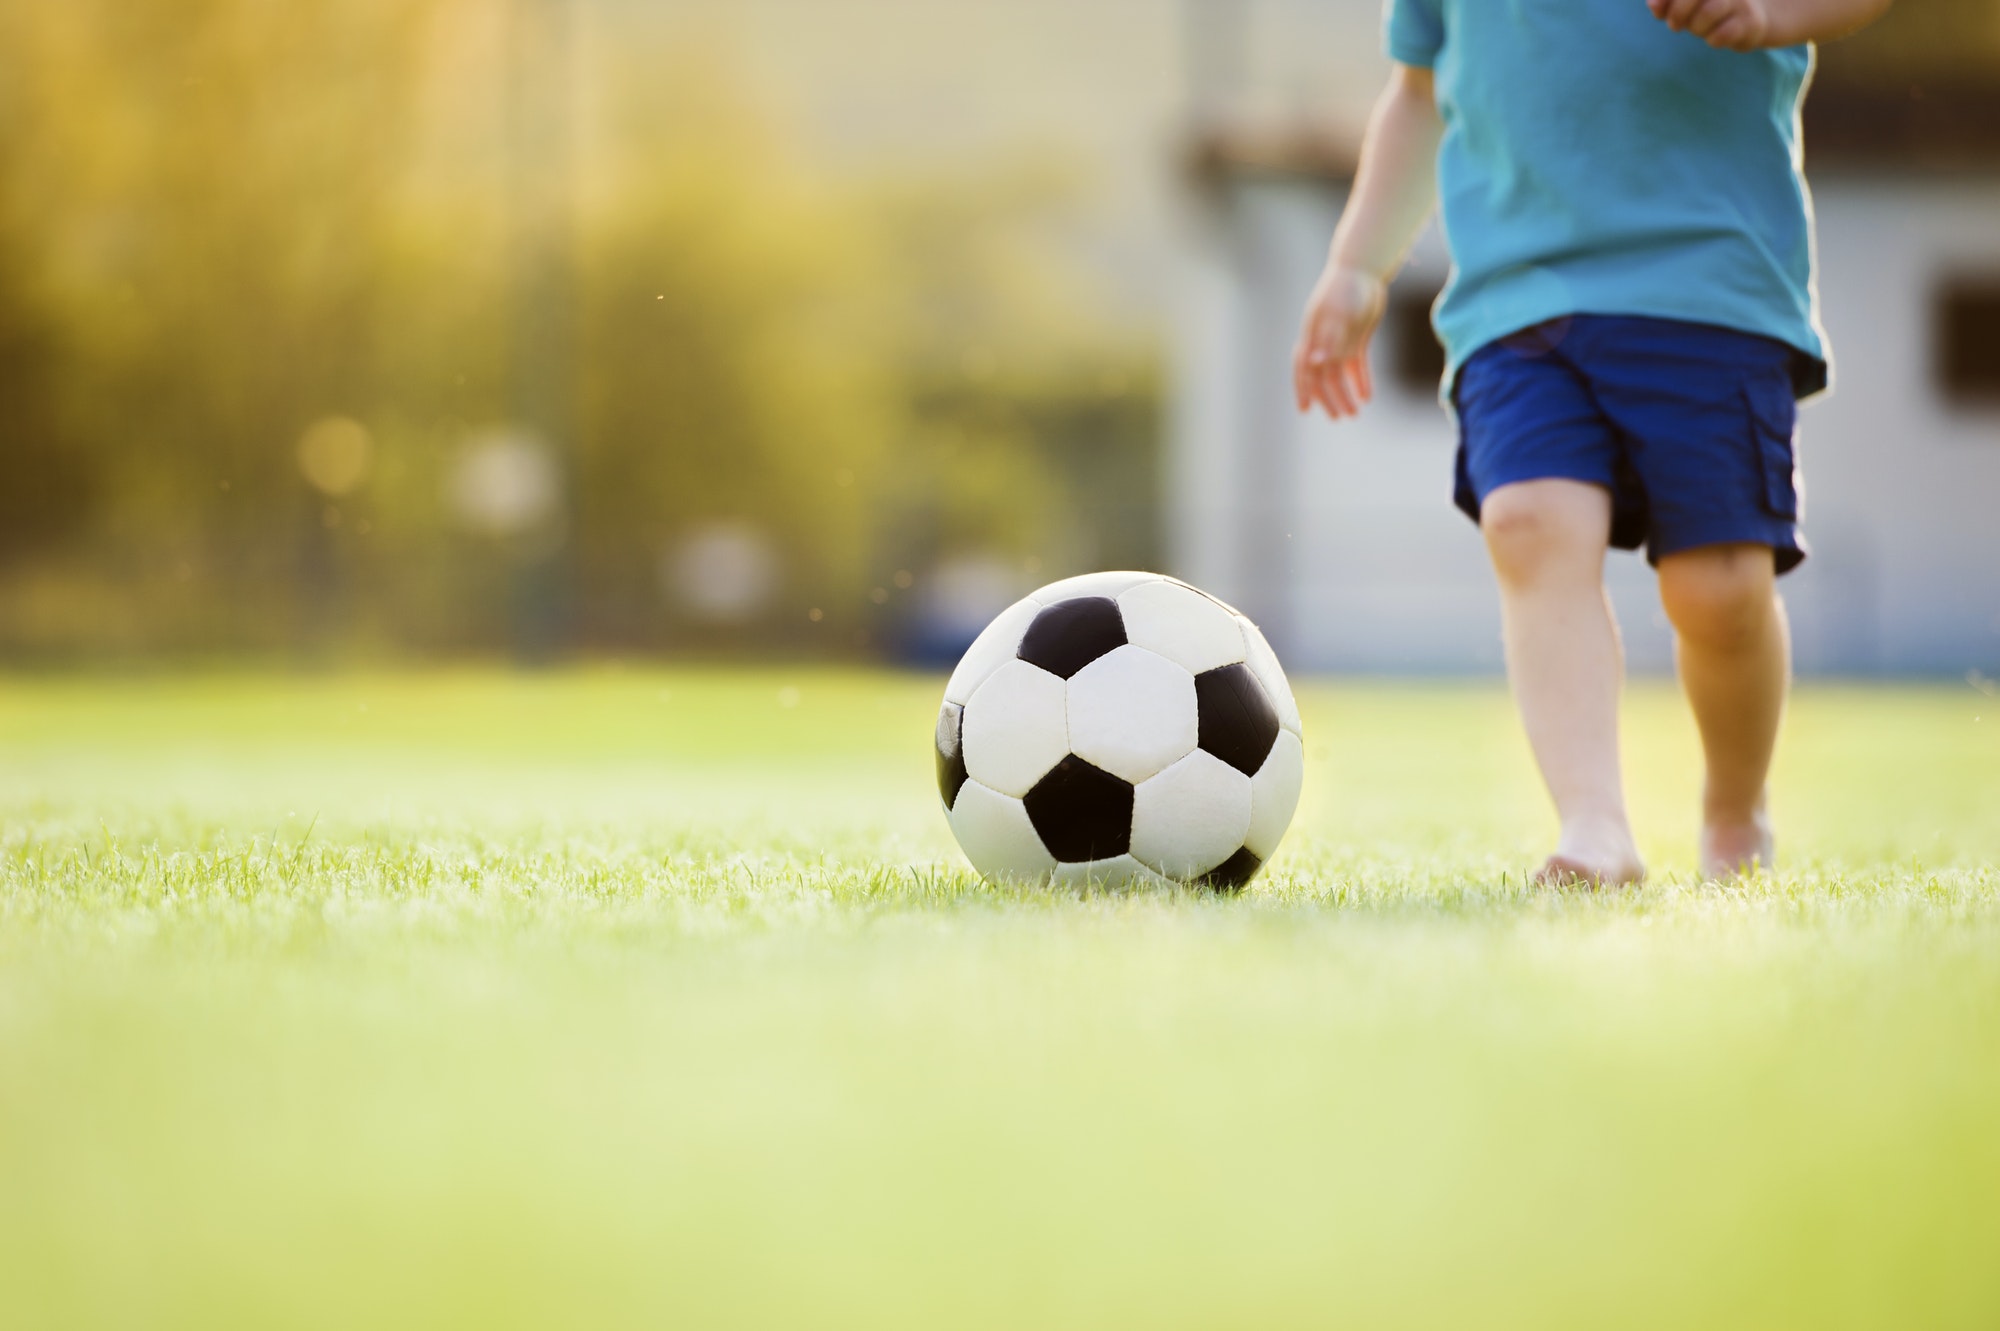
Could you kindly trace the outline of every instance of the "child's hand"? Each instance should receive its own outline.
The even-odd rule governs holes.
[[[1310,298],[1294,354],[1293,372],[1297,408],[1304,413],[1316,402],[1335,420],[1354,415],[1372,396],[1372,381],[1367,360],[1368,343],[1384,312],[1388,285],[1381,277],[1361,269],[1329,263]]]
[[[1687,31],[1716,48],[1737,51],[1751,51],[1767,46],[1771,23],[1768,0],[1646,0],[1651,12],[1676,32]]]

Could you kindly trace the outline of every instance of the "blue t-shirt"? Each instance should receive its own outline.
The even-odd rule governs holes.
[[[1447,386],[1470,353],[1500,336],[1558,316],[1581,313],[1653,316],[1722,325],[1778,339],[1801,351],[1800,393],[1825,387],[1827,353],[1816,307],[1809,196],[1800,170],[1798,106],[1814,59],[1809,45],[1741,54],[1713,49],[1692,34],[1672,32],[1639,0],[1386,0],[1386,46],[1394,61],[1432,69],[1444,130],[1437,165],[1442,221],[1454,269],[1433,316],[1448,357]]]

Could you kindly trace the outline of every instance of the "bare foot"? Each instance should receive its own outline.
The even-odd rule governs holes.
[[[1609,869],[1601,869],[1558,855],[1549,857],[1531,879],[1536,886],[1562,888],[1583,887],[1593,889],[1636,885],[1644,880],[1646,872],[1643,865],[1635,860]]]
[[[1535,883],[1545,886],[1625,886],[1642,882],[1647,872],[1638,854],[1629,829],[1621,819],[1589,823],[1579,821],[1564,825],[1557,849],[1534,876]]]
[[[1773,832],[1768,815],[1760,811],[1747,822],[1710,823],[1703,827],[1700,840],[1700,865],[1704,877],[1713,880],[1732,878],[1761,869],[1768,872],[1775,868],[1775,848]]]

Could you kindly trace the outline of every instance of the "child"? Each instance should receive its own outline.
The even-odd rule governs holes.
[[[1789,636],[1774,580],[1804,559],[1792,447],[1796,400],[1826,387],[1827,363],[1814,295],[1810,204],[1800,175],[1797,108],[1813,62],[1809,43],[1854,31],[1885,13],[1891,0],[1387,0],[1387,48],[1397,67],[1368,125],[1355,186],[1305,317],[1293,365],[1298,408],[1348,417],[1371,397],[1367,350],[1391,279],[1436,201],[1455,267],[1433,317],[1447,352],[1446,390],[1458,422],[1457,503],[1480,524],[1500,588],[1508,672],[1530,742],[1560,816],[1560,841],[1538,876],[1543,882],[1634,883],[1645,875],[1624,806],[1616,730],[1623,655],[1601,581],[1606,548],[1647,549],[1676,638],[1679,670],[1705,749],[1700,867],[1717,878],[1774,863],[1765,784],[1789,682]]]

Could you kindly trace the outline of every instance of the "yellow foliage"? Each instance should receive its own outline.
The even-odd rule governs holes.
[[[415,650],[490,649],[530,632],[591,647],[782,645],[841,651],[878,640],[902,609],[872,594],[893,571],[971,548],[1018,560],[1051,551],[1078,525],[1077,425],[1114,405],[1110,453],[1144,473],[1151,399],[1099,393],[1106,368],[1148,384],[1146,352],[1099,330],[1079,284],[1034,233],[1066,205],[1065,182],[1042,169],[866,187],[817,175],[745,98],[713,50],[562,49],[561,7],[530,0],[71,0],[0,8],[0,503],[0,652],[389,643]],[[765,534],[776,554],[775,593],[753,623],[717,629],[676,604],[661,574],[678,540],[721,522]],[[555,496],[520,529],[454,518],[470,458],[502,436],[544,456]],[[68,612],[49,607],[57,587],[78,589]]]

